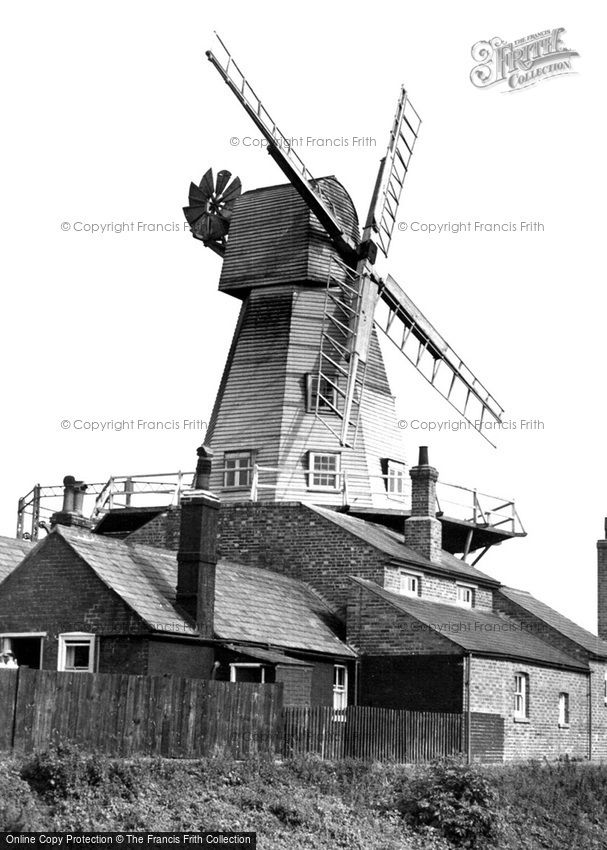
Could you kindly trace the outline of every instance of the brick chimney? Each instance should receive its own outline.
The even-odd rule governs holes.
[[[192,492],[182,497],[181,510],[180,543],[177,556],[178,568],[176,602],[196,623],[201,636],[213,638],[214,634],[215,581],[217,557],[217,537],[219,501],[209,490],[209,485],[212,462],[212,451],[204,445],[197,449],[198,459]]]
[[[50,519],[51,527],[58,525],[77,527],[91,529],[93,524],[91,520],[82,514],[83,504],[87,486],[83,481],[78,481],[72,476],[66,476],[63,480],[64,489],[63,498],[63,503],[61,511],[55,512]]]
[[[597,553],[598,557],[597,568],[598,600],[598,636],[607,641],[607,517],[605,520],[605,539],[599,539],[597,542]]]
[[[439,562],[442,546],[442,529],[440,521],[436,517],[436,485],[438,478],[438,471],[428,463],[428,447],[422,446],[419,450],[419,456],[418,465],[410,469],[410,476],[412,480],[412,509],[411,516],[405,520],[405,543],[416,552],[431,561]]]

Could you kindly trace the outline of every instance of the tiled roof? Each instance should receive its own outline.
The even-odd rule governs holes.
[[[430,562],[405,544],[401,536],[392,530],[381,525],[318,505],[306,504],[306,507],[363,540],[367,544],[382,551],[391,558],[435,572],[444,572],[452,575],[454,574],[498,587],[499,582],[472,566],[443,550],[440,563]]]
[[[312,651],[354,655],[335,635],[331,627],[334,618],[329,607],[316,593],[303,583],[270,571],[235,563],[220,561],[217,572],[215,625],[218,636],[222,638],[266,642],[292,649],[303,648]]]
[[[607,642],[578,625],[525,591],[507,587],[501,587],[499,592],[507,598],[541,620],[590,653],[603,658],[607,658]]]
[[[579,669],[588,669],[586,665],[554,648],[527,631],[521,623],[502,614],[475,608],[471,609],[427,600],[398,595],[387,591],[370,581],[358,578],[352,580],[377,595],[396,608],[415,618],[429,629],[437,633],[466,650],[477,654],[537,662]]]
[[[332,631],[334,618],[328,605],[312,590],[299,581],[254,567],[222,560],[217,564],[216,583],[215,630],[218,638],[234,641],[247,641],[283,647],[337,655],[355,655]],[[55,529],[92,568],[103,582],[121,596],[128,605],[153,629],[167,633],[196,634],[190,623],[174,606],[177,577],[176,552],[147,546],[132,544],[65,527]]]
[[[31,541],[5,537],[0,537],[0,581],[4,580],[32,549],[34,545]]]

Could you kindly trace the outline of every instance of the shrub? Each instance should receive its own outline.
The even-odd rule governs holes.
[[[0,767],[0,832],[40,831],[42,827],[44,815],[40,810],[37,799],[27,784],[20,776],[18,763],[12,759],[4,759]]]
[[[35,792],[48,802],[54,803],[76,793],[83,780],[88,784],[100,784],[103,770],[101,763],[92,761],[94,757],[82,755],[76,746],[69,744],[60,744],[34,754],[22,767],[21,776]]]
[[[138,795],[143,779],[153,773],[156,766],[152,763],[130,762],[80,750],[75,744],[63,743],[36,753],[24,762],[19,776],[47,803],[56,804],[69,798],[77,799],[96,794],[101,797],[113,796],[131,800]]]
[[[402,785],[396,801],[396,807],[411,826],[420,832],[437,831],[456,847],[485,848],[496,844],[498,837],[498,806],[497,795],[491,783],[478,768],[451,759],[437,762],[420,769],[412,780]]]

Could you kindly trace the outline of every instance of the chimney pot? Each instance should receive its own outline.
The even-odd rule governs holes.
[[[74,511],[74,492],[75,478],[72,476],[65,476],[63,480],[64,490],[62,511],[65,513]]]
[[[62,510],[51,515],[50,522],[52,527],[58,524],[63,525],[80,527],[90,529],[92,525],[91,521],[82,514],[84,498],[87,486],[83,481],[77,481],[74,476],[65,476],[63,480],[64,488]]]
[[[425,466],[429,465],[428,448],[427,446],[420,446],[419,449],[418,466]]]
[[[193,483],[195,490],[204,490],[208,491],[210,488],[210,478],[211,474],[213,453],[209,446],[202,444],[197,450],[198,459]]]

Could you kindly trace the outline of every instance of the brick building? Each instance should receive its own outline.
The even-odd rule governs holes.
[[[221,556],[296,579],[316,588],[334,607],[344,624],[346,643],[357,652],[353,698],[360,704],[391,708],[463,712],[471,717],[473,749],[479,756],[500,759],[567,756],[603,758],[607,756],[607,705],[606,700],[607,642],[585,630],[525,592],[504,586],[487,574],[441,547],[445,519],[436,517],[434,489],[438,475],[423,452],[420,464],[412,469],[413,489],[412,511],[399,534],[390,523],[369,520],[347,511],[301,502],[234,502],[222,505],[217,532]],[[155,546],[176,546],[179,509],[172,509],[159,514],[129,534],[129,539]],[[607,598],[607,556],[599,580]]]
[[[536,756],[607,757],[607,642],[579,627],[526,592],[509,588],[442,548],[442,523],[432,508],[437,475],[424,452],[411,472],[414,502],[401,534],[387,525],[324,506],[300,502],[233,502],[220,505],[202,485],[178,507],[139,514],[127,510],[107,513],[94,530],[74,511],[58,514],[53,532],[34,548],[24,542],[0,545],[0,561],[6,578],[0,585],[0,637],[14,647],[19,661],[36,666],[31,650],[36,640],[43,667],[66,669],[67,652],[89,669],[283,682],[287,705],[344,705],[348,702],[378,707],[463,713],[470,719],[472,756],[499,760]],[[607,583],[606,541],[599,542],[599,596]],[[203,467],[209,462],[202,451],[198,472]]]
[[[0,585],[0,641],[14,652],[19,663],[35,668],[212,678],[236,681],[282,682],[286,705],[340,705],[347,700],[348,669],[356,654],[342,641],[343,629],[332,605],[310,586],[295,579],[216,556],[218,502],[209,493],[199,491],[182,502],[178,551],[154,547],[93,533],[79,512],[67,509],[55,515],[52,532],[36,545],[2,539],[0,546],[0,565],[4,579]]]

